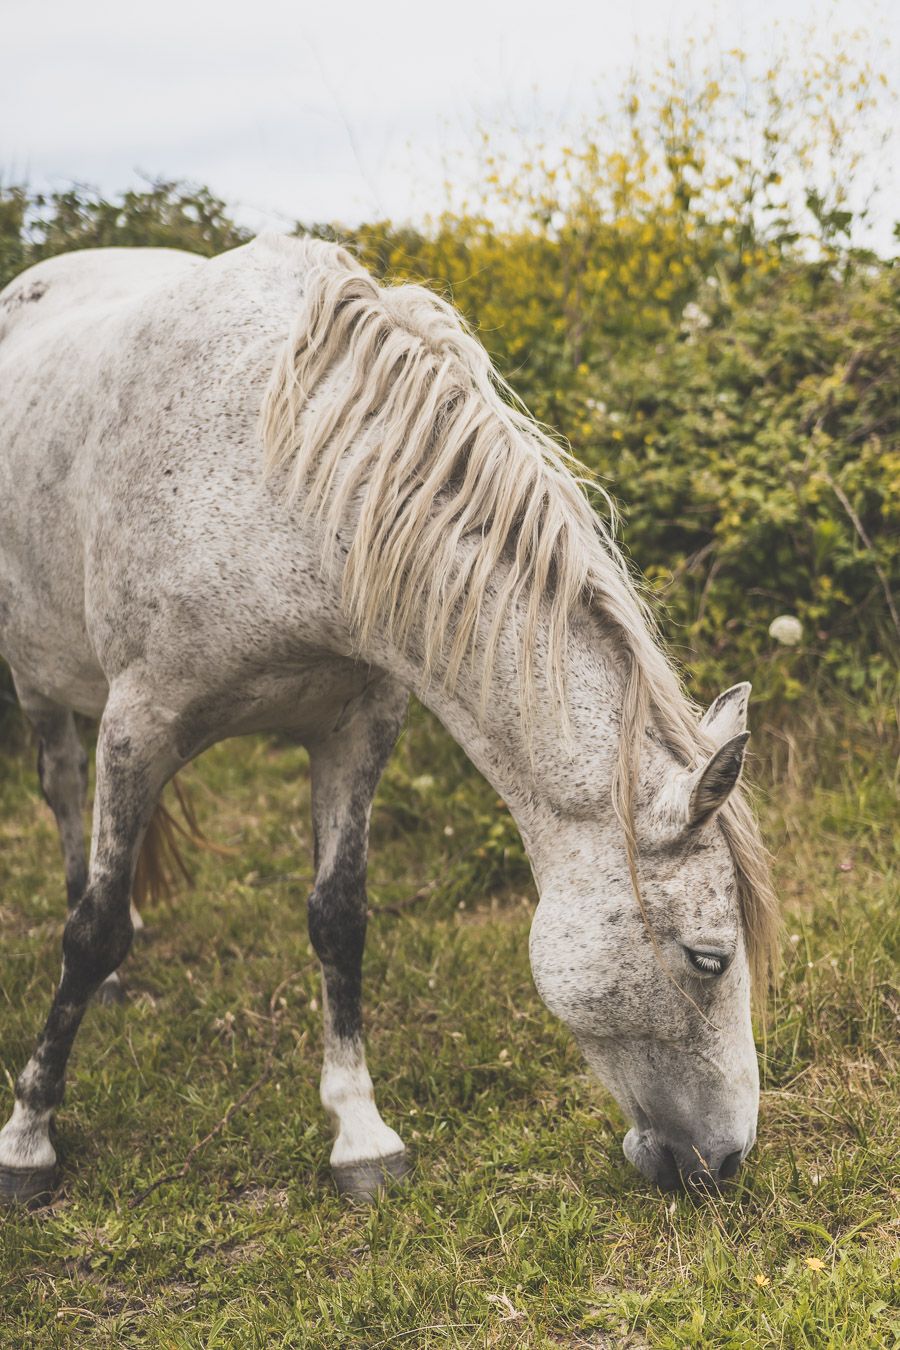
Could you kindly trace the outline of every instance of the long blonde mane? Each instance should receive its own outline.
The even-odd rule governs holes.
[[[633,884],[641,906],[633,806],[640,745],[651,720],[682,763],[691,764],[706,748],[694,709],[660,646],[656,629],[612,534],[587,499],[587,472],[525,412],[453,306],[419,285],[379,286],[343,248],[308,239],[284,241],[284,247],[305,250],[307,269],[302,307],[270,379],[262,410],[262,435],[268,470],[288,466],[290,494],[323,524],[333,543],[352,503],[361,504],[341,583],[346,611],[360,643],[380,624],[402,651],[416,627],[427,675],[435,671],[452,688],[464,661],[477,655],[485,698],[499,641],[511,613],[523,613],[518,652],[523,712],[527,720],[535,695],[535,652],[544,652],[543,676],[560,709],[565,709],[565,660],[571,616],[585,603],[618,633],[625,673],[621,734],[612,800],[624,830]],[[738,790],[719,815],[735,861],[747,946],[758,989],[765,983],[774,941],[776,910],[766,853],[747,802]]]

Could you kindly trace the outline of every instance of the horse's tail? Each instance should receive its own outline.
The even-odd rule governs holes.
[[[157,804],[146,831],[136,867],[132,889],[133,903],[139,909],[148,902],[154,903],[172,894],[179,878],[188,884],[194,879],[182,853],[182,846],[185,841],[197,848],[221,851],[206,838],[198,822],[190,795],[176,777],[171,784],[177,802],[178,814],[173,814],[161,800]]]

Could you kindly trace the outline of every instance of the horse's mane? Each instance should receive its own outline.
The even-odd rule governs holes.
[[[642,736],[651,720],[680,762],[691,765],[708,748],[696,714],[662,648],[655,627],[612,534],[588,500],[586,470],[530,417],[492,365],[486,352],[452,305],[417,284],[382,287],[341,247],[305,238],[280,245],[307,254],[303,304],[266,389],[261,431],[268,469],[289,466],[289,490],[335,539],[351,502],[359,497],[361,508],[343,573],[343,602],[361,645],[378,623],[402,650],[415,628],[424,645],[425,668],[452,686],[477,640],[485,698],[500,636],[512,612],[523,614],[518,655],[525,721],[535,700],[535,653],[542,650],[547,687],[565,710],[565,652],[571,615],[585,603],[617,632],[625,674],[619,753],[612,799],[624,829],[635,890],[640,901],[634,819],[634,794]],[[776,909],[766,854],[752,813],[739,787],[719,815],[736,868],[747,948],[758,989],[764,984],[774,943]]]

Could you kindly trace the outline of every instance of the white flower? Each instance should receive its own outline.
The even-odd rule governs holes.
[[[794,646],[800,643],[803,637],[803,627],[801,623],[794,615],[780,615],[773,620],[768,629],[769,636],[783,645]]]
[[[690,301],[685,306],[682,312],[682,327],[684,331],[694,332],[708,328],[712,321],[709,315],[695,301]]]

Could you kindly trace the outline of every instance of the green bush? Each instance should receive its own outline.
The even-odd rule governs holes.
[[[755,74],[738,51],[693,75],[671,62],[644,88],[632,80],[622,92],[618,119],[591,126],[556,153],[539,144],[511,160],[485,135],[479,176],[468,202],[420,229],[383,222],[341,231],[337,226],[297,227],[346,240],[379,276],[422,280],[452,297],[480,334],[500,369],[538,417],[567,437],[578,457],[610,488],[625,510],[624,541],[658,600],[673,647],[705,693],[747,675],[762,695],[777,701],[831,688],[889,699],[896,682],[900,564],[900,299],[895,262],[860,247],[868,194],[866,145],[876,137],[881,80],[852,44],[811,60],[799,83],[786,60]],[[176,245],[209,255],[248,239],[208,189],[162,182],[111,203],[80,189],[38,198],[17,187],[0,191],[0,278],[61,249],[112,244]],[[772,620],[786,612],[802,621],[804,637],[795,649],[780,647],[767,635]]]
[[[759,692],[777,700],[832,687],[888,695],[897,680],[900,562],[900,300],[896,263],[863,247],[883,82],[852,43],[811,60],[799,83],[784,61],[756,74],[736,51],[699,75],[670,62],[655,81],[623,90],[618,122],[591,126],[558,153],[538,144],[509,161],[485,135],[482,173],[467,205],[419,231],[386,223],[360,227],[350,235],[363,258],[382,276],[414,278],[451,295],[478,331],[502,371],[537,416],[567,437],[576,455],[611,489],[625,511],[624,541],[661,604],[669,638],[706,693],[740,676],[753,676]],[[800,618],[805,636],[796,649],[781,648],[767,635],[771,621],[784,612]]]
[[[49,194],[31,193],[21,186],[0,187],[0,288],[26,267],[58,253],[84,248],[145,246],[181,248],[210,257],[249,240],[252,233],[236,225],[227,214],[225,204],[206,188],[160,180],[141,191],[129,189],[116,201],[108,201],[96,192],[77,187]]]

